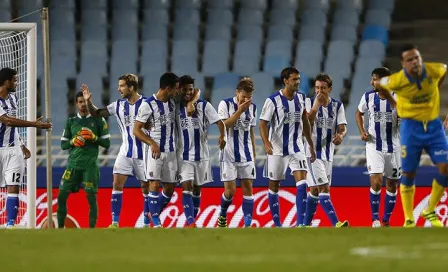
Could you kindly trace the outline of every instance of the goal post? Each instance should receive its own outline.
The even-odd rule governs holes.
[[[37,103],[36,96],[37,91],[36,87],[37,83],[37,23],[0,23],[0,62],[1,68],[8,67],[12,68],[18,71],[18,85],[16,92],[18,99],[17,117],[21,119],[32,121],[36,120]],[[32,228],[36,227],[36,144],[36,128],[19,128],[18,130],[22,140],[31,152],[31,157],[26,162],[26,176],[23,178],[19,196],[20,201],[19,212],[17,221],[18,227]],[[0,203],[1,215],[4,216],[5,212],[4,203]]]

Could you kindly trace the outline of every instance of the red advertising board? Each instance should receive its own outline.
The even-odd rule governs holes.
[[[371,218],[369,198],[369,189],[365,187],[361,188],[353,187],[336,187],[331,189],[331,196],[340,220],[349,220],[352,226],[371,226]],[[138,188],[129,188],[124,190],[122,213],[120,219],[120,227],[143,227],[143,200],[141,192]],[[197,219],[197,227],[215,227],[220,208],[220,199],[223,189],[219,188],[203,188],[201,203],[201,210]],[[67,226],[83,228],[88,227],[88,213],[89,209],[85,193],[80,192],[71,195],[68,201],[68,215]],[[268,203],[267,189],[261,188],[254,188],[255,203],[253,221],[257,227],[269,227],[273,225]],[[160,216],[165,227],[183,227],[185,223],[181,202],[181,191],[177,189],[170,203]],[[295,226],[296,218],[295,195],[295,188],[283,188],[280,194],[280,204],[283,227],[290,227]],[[101,188],[98,194],[99,217],[97,227],[103,228],[108,226],[111,221],[111,212],[110,203],[111,189]],[[228,211],[228,219],[229,227],[243,227],[242,201],[241,192],[239,188],[237,194]],[[418,187],[416,193],[414,215],[418,218],[417,226],[430,225],[418,215],[426,205],[429,198],[430,188],[426,187]],[[38,188],[37,195],[37,227],[45,226],[46,208],[46,191]],[[444,224],[448,226],[448,198],[446,192],[437,208],[437,212]],[[398,197],[395,211],[391,218],[391,226],[401,226],[404,221],[400,198]],[[313,222],[313,226],[328,227],[330,223],[320,206]],[[55,213],[57,208],[57,196],[58,190],[54,189],[53,194],[53,208]],[[383,191],[380,214],[382,214],[384,197],[384,188]]]

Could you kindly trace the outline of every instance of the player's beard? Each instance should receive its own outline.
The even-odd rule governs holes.
[[[15,93],[16,92],[16,88],[12,87],[10,87],[9,89],[8,87],[8,92],[11,93]]]

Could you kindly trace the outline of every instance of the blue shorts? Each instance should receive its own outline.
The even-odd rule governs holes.
[[[401,146],[402,168],[403,172],[415,172],[419,165],[422,149],[426,150],[434,164],[443,163],[448,163],[448,144],[445,136],[445,132],[442,123],[439,118],[426,122],[426,130],[423,122],[410,119],[402,119],[400,128]]]

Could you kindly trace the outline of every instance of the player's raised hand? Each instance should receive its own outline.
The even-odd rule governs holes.
[[[318,103],[318,105],[324,105],[325,103],[325,98],[324,94],[320,93],[321,94],[318,94],[315,100],[315,103]]]
[[[158,144],[153,141],[152,141],[151,145],[150,148],[151,146],[152,158],[155,159],[159,159],[161,155],[160,146],[159,148]]]
[[[226,144],[225,137],[224,135],[221,135],[218,140],[218,143],[220,150],[223,150]]]
[[[340,145],[342,142],[343,138],[341,134],[337,133],[336,133],[333,138],[333,143],[336,145]]]
[[[366,132],[364,131],[361,135],[361,140],[365,142],[369,141],[370,135]]]
[[[87,85],[86,84],[82,84],[81,86],[81,90],[83,94],[84,99],[87,100],[91,99],[91,93]]]
[[[43,118],[42,116],[37,119],[36,119],[35,123],[35,127],[37,128],[44,129],[50,129],[52,128],[52,124],[48,122],[42,122],[42,118]]]
[[[273,148],[271,142],[268,141],[265,145],[264,144],[266,154],[271,155],[273,155]]]
[[[24,145],[22,145],[21,148],[24,155],[24,158],[27,159],[31,157],[31,153],[29,149],[26,149],[28,148]]]
[[[238,102],[238,110],[242,112],[246,112],[247,110],[250,106],[252,102],[251,100],[247,100],[243,102],[241,103],[242,102]]]

